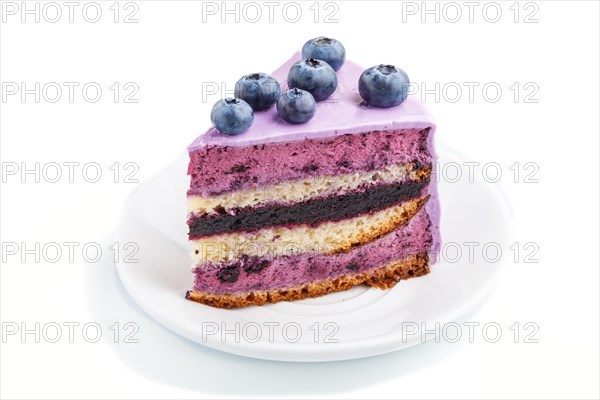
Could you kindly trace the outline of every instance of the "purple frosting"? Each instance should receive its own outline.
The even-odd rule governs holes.
[[[239,135],[229,136],[220,133],[212,127],[192,143],[187,150],[191,152],[206,146],[245,146],[277,142],[299,141],[310,138],[325,138],[350,133],[366,132],[378,130],[413,129],[435,128],[434,120],[424,104],[415,96],[408,96],[407,101],[396,107],[384,109],[363,106],[358,90],[358,80],[364,68],[348,60],[337,73],[338,81],[338,90],[328,99],[318,103],[315,117],[306,123],[297,125],[287,123],[278,116],[275,106],[264,112],[256,112],[253,125],[246,131]],[[298,52],[271,75],[282,84],[282,90],[287,90],[286,77],[291,66],[302,58]]]

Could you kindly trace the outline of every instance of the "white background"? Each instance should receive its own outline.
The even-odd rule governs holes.
[[[36,103],[33,95],[2,98],[0,119],[2,168],[5,173],[13,166],[71,162],[99,164],[103,175],[98,183],[88,183],[76,167],[74,181],[69,183],[66,166],[58,183],[21,174],[3,176],[1,199],[1,241],[33,246],[56,242],[98,243],[104,252],[100,261],[86,262],[79,247],[71,261],[66,253],[58,262],[4,254],[1,272],[1,319],[3,324],[99,323],[104,335],[97,343],[87,343],[79,334],[71,344],[65,337],[57,343],[16,335],[2,337],[0,386],[2,398],[182,398],[232,396],[443,397],[566,397],[599,398],[598,120],[599,100],[599,7],[597,2],[537,1],[531,5],[497,2],[502,14],[494,24],[495,10],[478,3],[469,22],[469,8],[461,1],[449,8],[439,3],[439,22],[433,13],[421,22],[423,3],[336,1],[315,18],[313,2],[298,2],[303,15],[293,24],[294,10],[282,16],[282,1],[269,21],[267,5],[257,2],[263,13],[260,22],[234,21],[236,15],[204,15],[202,2],[137,1],[136,24],[122,21],[135,7],[121,5],[117,24],[111,2],[99,2],[103,14],[97,24],[84,20],[81,1],[69,23],[68,8],[59,2],[63,18],[54,24],[29,14],[23,24],[20,13],[2,13],[0,71],[4,97],[7,82],[34,84],[77,82],[72,104],[65,86],[60,101],[49,103],[50,91]],[[129,298],[118,282],[109,246],[122,205],[138,184],[124,182],[125,162],[139,166],[134,176],[141,183],[182,154],[186,146],[209,125],[209,110],[220,94],[203,99],[203,82],[225,83],[229,89],[242,73],[274,70],[309,38],[323,34],[343,41],[349,59],[365,66],[389,62],[405,68],[413,82],[463,87],[462,97],[454,103],[455,91],[424,98],[439,124],[437,139],[459,150],[471,161],[500,163],[505,178],[496,184],[514,211],[514,242],[534,242],[539,246],[538,263],[508,263],[493,292],[471,321],[500,323],[509,338],[513,322],[538,324],[537,343],[508,340],[454,344],[431,342],[388,355],[368,359],[324,364],[294,364],[251,360],[209,350],[174,335],[147,317]],[[114,343],[109,325],[134,321],[139,327],[138,344]],[[509,167],[516,162],[538,164],[537,183],[514,182]],[[94,81],[104,89],[99,101],[91,104],[82,97],[81,86]],[[483,97],[481,87],[489,82],[499,85],[503,91],[497,103]],[[137,103],[124,103],[124,83],[138,85]],[[528,100],[523,85],[531,81],[540,90]],[[478,82],[472,102],[464,82]],[[117,81],[122,89],[116,104],[110,87]],[[324,17],[335,9],[334,21],[325,24]],[[118,162],[121,172],[115,184],[114,164]],[[458,6],[463,18],[452,23]],[[525,23],[526,16],[536,10],[531,22]],[[517,81],[519,95],[509,88]],[[254,10],[247,9],[246,17],[254,18]],[[50,20],[56,10],[46,9]]]

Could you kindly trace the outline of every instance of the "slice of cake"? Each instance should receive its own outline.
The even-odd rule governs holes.
[[[254,114],[251,127],[237,136],[226,135],[212,127],[189,146],[190,161],[188,171],[191,181],[188,193],[189,217],[189,237],[193,252],[195,282],[192,290],[185,295],[188,299],[216,307],[233,308],[314,297],[364,284],[383,289],[392,288],[398,281],[428,274],[432,252],[437,248],[439,216],[435,185],[431,178],[436,155],[433,148],[434,120],[418,98],[411,96],[399,106],[380,108],[365,106],[359,92],[358,81],[364,69],[347,60],[337,72],[337,91],[326,100],[317,103],[315,117],[303,124],[290,124],[280,118],[275,106]],[[284,85],[292,66],[303,58],[298,52],[271,76]]]

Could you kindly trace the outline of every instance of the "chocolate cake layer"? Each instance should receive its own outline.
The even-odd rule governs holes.
[[[191,183],[188,195],[195,194],[210,196],[255,187],[259,187],[282,181],[360,171],[369,171],[393,164],[414,162],[425,165],[431,163],[432,155],[429,150],[430,128],[423,129],[404,129],[348,134],[326,139],[314,139],[294,142],[266,144],[242,147],[218,146],[206,146],[190,152],[190,162],[187,173],[191,176]]]
[[[419,181],[410,181],[392,184],[383,184],[371,187],[361,192],[328,197],[323,199],[315,199],[287,206],[277,204],[265,207],[236,209],[233,213],[216,214],[197,216],[193,216],[189,222],[189,233],[190,239],[237,231],[251,231],[272,226],[305,224],[313,226],[325,221],[337,221],[378,210],[383,209],[397,203],[419,197],[424,189],[429,183],[429,179]]]

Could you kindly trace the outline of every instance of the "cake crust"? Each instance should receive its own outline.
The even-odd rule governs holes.
[[[333,292],[347,290],[356,285],[364,284],[381,289],[388,289],[393,287],[401,280],[422,276],[430,273],[428,253],[424,252],[403,259],[394,261],[384,266],[363,273],[352,275],[344,275],[335,279],[316,282],[288,289],[282,289],[267,291],[258,291],[241,294],[214,294],[196,291],[190,291],[186,292],[186,298],[193,301],[214,307],[228,309],[244,307],[255,305],[261,306],[270,303],[299,300],[307,298],[319,297]]]

